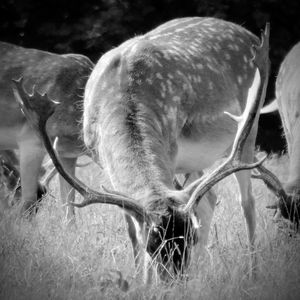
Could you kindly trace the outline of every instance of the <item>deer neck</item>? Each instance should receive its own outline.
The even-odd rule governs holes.
[[[101,134],[99,138],[99,155],[102,160],[114,188],[119,191],[127,194],[137,199],[149,199],[149,197],[164,197],[168,190],[173,189],[172,181],[174,173],[174,159],[176,151],[175,137],[166,136],[161,128],[172,125],[165,120],[165,124],[146,103],[137,103],[133,98],[128,99],[120,99],[117,103],[111,102],[107,105],[107,109],[102,110],[108,112],[103,114]],[[104,129],[109,127],[109,131]]]
[[[116,190],[127,194],[137,199],[152,199],[151,195],[164,199],[172,189],[174,191],[173,180],[175,169],[175,159],[177,152],[177,138],[178,132],[177,104],[164,94],[156,94],[155,84],[160,84],[160,80],[151,84],[147,82],[147,78],[153,80],[151,69],[147,68],[148,61],[143,57],[138,59],[130,53],[123,54],[121,47],[104,55],[94,73],[89,79],[86,87],[84,117],[84,137],[86,145],[90,148],[97,149],[99,158],[104,166],[113,186]]]

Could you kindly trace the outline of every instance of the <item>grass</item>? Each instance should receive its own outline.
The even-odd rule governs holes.
[[[217,299],[298,299],[300,294],[300,242],[298,236],[290,231],[286,222],[274,222],[272,212],[264,207],[275,199],[259,181],[253,181],[253,189],[256,200],[257,222],[257,252],[259,267],[256,281],[249,279],[248,272],[249,253],[247,251],[244,222],[238,199],[238,189],[235,179],[231,176],[215,187],[220,203],[216,209],[212,224],[208,251],[199,262],[191,267],[188,282],[175,282],[171,287],[160,283],[149,286],[144,285],[136,278],[130,242],[127,233],[123,214],[115,207],[96,205],[76,211],[77,230],[70,231],[65,224],[61,204],[58,200],[57,179],[52,182],[51,194],[45,198],[36,217],[30,221],[17,218],[18,208],[2,211],[0,221],[0,299],[7,299]],[[94,165],[78,171],[80,177],[91,186],[98,188],[102,182],[99,169]],[[278,158],[274,157],[265,164],[283,180],[286,179],[287,157]],[[119,273],[129,282],[130,288],[125,292],[117,287]]]

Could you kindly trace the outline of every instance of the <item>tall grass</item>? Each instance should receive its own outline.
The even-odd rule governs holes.
[[[152,286],[144,286],[139,278],[135,277],[134,261],[123,215],[117,208],[101,205],[95,205],[76,211],[77,230],[69,230],[65,223],[60,201],[58,200],[57,179],[53,181],[50,195],[45,198],[36,216],[30,221],[18,218],[18,208],[2,211],[0,227],[0,299],[7,299],[217,299],[300,299],[300,242],[298,236],[291,230],[286,222],[275,222],[270,211],[264,207],[275,199],[261,182],[253,181],[253,189],[256,200],[257,222],[257,252],[259,267],[257,279],[249,279],[248,269],[249,256],[244,221],[238,200],[238,187],[232,175],[217,185],[215,189],[220,203],[216,209],[212,224],[208,250],[201,259],[193,264],[187,282],[176,282],[168,287],[160,283]],[[97,189],[101,181],[98,168],[90,166],[77,172],[81,178],[90,185]],[[283,158],[272,158],[267,164],[282,180],[286,179],[287,159]],[[122,291],[116,283],[120,273],[131,285],[126,292]]]

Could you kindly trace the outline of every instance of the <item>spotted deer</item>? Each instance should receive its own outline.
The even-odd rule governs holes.
[[[298,42],[289,52],[284,59],[280,67],[276,81],[276,99],[267,106],[262,109],[261,113],[268,113],[277,110],[279,110],[285,135],[289,157],[289,169],[287,182],[283,184],[284,193],[281,191],[285,195],[279,198],[279,202],[271,208],[277,208],[279,206],[281,212],[284,217],[296,222],[298,225],[300,216],[300,205],[299,201],[300,197],[300,42]],[[274,188],[280,184],[274,182]]]
[[[84,99],[83,132],[86,146],[93,151],[110,179],[113,190],[104,189],[100,192],[91,189],[65,171],[52,149],[45,126],[47,119],[60,106],[49,100],[47,109],[42,109],[38,103],[48,100],[48,95],[35,94],[31,96],[24,92],[20,83],[16,83],[15,94],[25,114],[43,138],[47,149],[60,174],[84,197],[84,202],[72,204],[78,208],[94,203],[112,204],[124,210],[128,227],[129,236],[132,242],[136,266],[140,266],[140,261],[143,256],[145,281],[150,281],[154,270],[162,280],[169,280],[185,273],[190,261],[192,246],[199,241],[206,243],[216,198],[204,196],[216,182],[235,172],[240,189],[240,201],[244,212],[252,260],[254,265],[255,213],[254,198],[252,194],[249,169],[257,167],[263,161],[253,162],[254,148],[259,112],[265,93],[268,76],[268,30],[264,33],[261,46],[258,38],[240,26],[220,19],[194,17],[170,21],[143,35],[135,37],[103,55],[98,62],[87,82]],[[174,187],[173,178],[176,173],[189,173],[203,170],[230,151],[230,156],[217,168],[178,191]],[[257,53],[253,60],[252,45]],[[208,210],[202,211],[204,201]]]
[[[47,127],[51,140],[57,139],[56,147],[60,158],[65,167],[70,173],[74,174],[77,157],[83,154],[85,150],[80,135],[80,121],[82,117],[82,97],[85,84],[93,66],[92,62],[85,56],[74,54],[59,55],[43,51],[19,47],[8,43],[0,42],[0,102],[1,106],[0,115],[0,149],[20,149],[20,170],[22,186],[22,212],[31,211],[37,200],[37,190],[39,173],[45,153],[42,141],[26,120],[14,98],[12,87],[12,79],[23,78],[23,85],[27,92],[37,91],[43,93],[47,92],[50,98],[59,99],[62,103],[60,107],[49,120]],[[70,192],[70,198],[75,197],[70,187],[61,177],[60,182],[61,199],[65,200]],[[69,221],[74,219],[74,210],[72,206],[67,212],[67,217]]]

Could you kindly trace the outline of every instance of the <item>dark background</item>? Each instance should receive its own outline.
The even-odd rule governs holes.
[[[300,40],[300,0],[294,0],[202,0],[88,0],[74,1],[62,0],[0,0],[0,40],[23,46],[45,50],[58,53],[65,53],[72,52],[86,55],[96,62],[102,54],[129,38],[145,32],[166,21],[174,18],[188,16],[214,16],[238,23],[258,35],[268,20],[271,24],[270,55],[272,65],[266,103],[274,98],[274,83],[279,66],[283,58],[289,49]],[[281,152],[285,149],[285,142],[282,136],[280,120],[277,113],[261,117],[260,126],[257,142],[261,149],[268,151]]]

